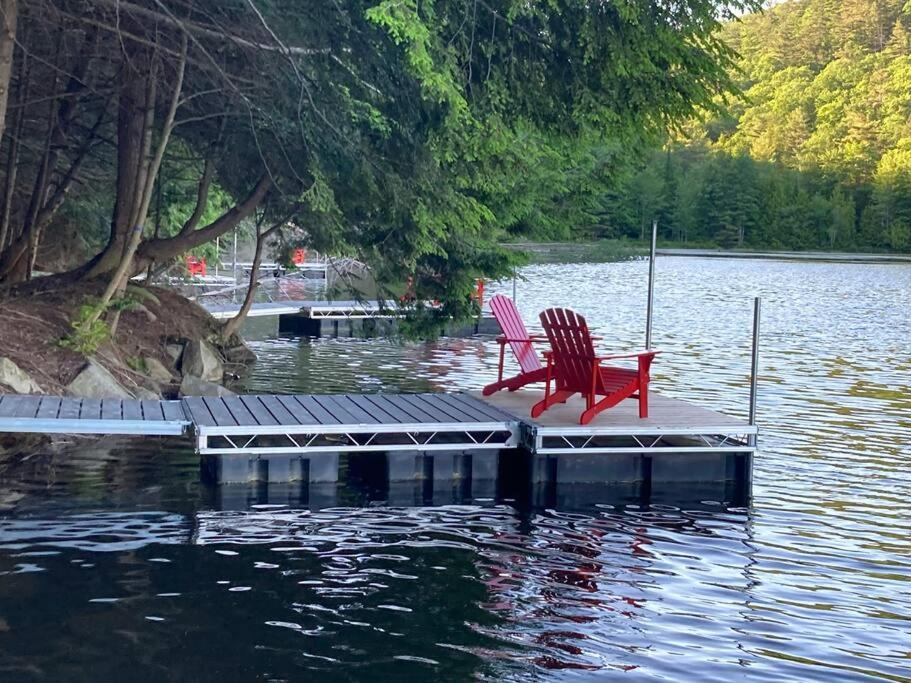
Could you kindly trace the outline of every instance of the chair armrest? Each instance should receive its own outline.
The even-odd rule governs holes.
[[[539,335],[531,335],[527,338],[519,339],[512,339],[501,335],[495,338],[498,343],[503,344],[511,342],[534,342],[547,341],[546,337]]]
[[[598,356],[595,360],[602,361],[620,359],[646,357],[654,357],[662,352],[659,350],[647,350],[643,351],[621,354],[613,354],[605,356]]]

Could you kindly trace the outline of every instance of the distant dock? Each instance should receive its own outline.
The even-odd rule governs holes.
[[[368,336],[390,332],[393,323],[404,316],[404,310],[394,302],[344,300],[338,301],[314,300],[288,300],[272,302],[258,302],[253,304],[246,317],[278,317],[279,332],[314,337]],[[453,326],[446,330],[446,336],[470,336],[474,334],[495,334],[500,332],[499,326],[491,315],[485,314],[473,322]],[[240,311],[240,304],[206,304],[200,304],[214,317],[221,320],[233,317]]]

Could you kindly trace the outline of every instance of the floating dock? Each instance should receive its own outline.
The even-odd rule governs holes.
[[[390,333],[396,320],[404,316],[404,312],[393,302],[365,301],[354,301],[289,300],[277,302],[258,302],[253,304],[246,317],[279,317],[279,332],[304,336],[323,337],[370,336]],[[446,331],[446,336],[470,336],[476,334],[498,334],[500,329],[494,318],[487,313],[471,323],[456,325]],[[234,317],[240,309],[240,304],[207,304],[202,305],[215,319],[226,319]]]
[[[631,399],[599,415],[588,425],[577,424],[583,401],[579,398],[553,407],[536,420],[526,417],[541,392],[527,389],[488,397],[467,393],[305,395],[248,395],[232,397],[188,397],[178,401],[91,399],[9,395],[0,396],[0,432],[169,436],[192,435],[201,458],[203,478],[212,483],[286,482],[299,481],[312,483],[337,481],[344,458],[362,456],[380,464],[390,480],[492,479],[507,465],[532,484],[617,482],[632,483],[750,480],[757,428],[746,422],[672,398],[651,393],[649,418],[639,420],[636,401]]]

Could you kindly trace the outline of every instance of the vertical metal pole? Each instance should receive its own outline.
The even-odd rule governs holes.
[[[234,275],[236,282],[237,274],[237,228],[235,228],[233,238],[233,246],[232,267],[232,271]]]
[[[761,311],[761,298],[756,297],[754,301],[753,329],[752,346],[752,355],[750,385],[749,414],[749,424],[755,427],[756,421],[757,386],[758,378],[759,352],[759,342]],[[755,446],[756,437],[752,435],[751,440]]]
[[[651,349],[654,294],[654,285],[656,252],[657,230],[657,220],[653,218],[649,263],[647,310],[646,329],[646,349]]]
[[[220,256],[220,238],[216,238],[216,249],[215,272],[215,276],[217,279],[219,270]]]
[[[514,303],[517,299],[517,272],[514,267],[513,277],[512,290],[512,296]]]

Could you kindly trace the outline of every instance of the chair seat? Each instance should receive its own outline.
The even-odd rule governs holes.
[[[637,371],[632,369],[622,368],[610,366],[604,366],[600,368],[600,376],[603,387],[606,393],[611,393],[628,389],[637,385],[639,380]]]

